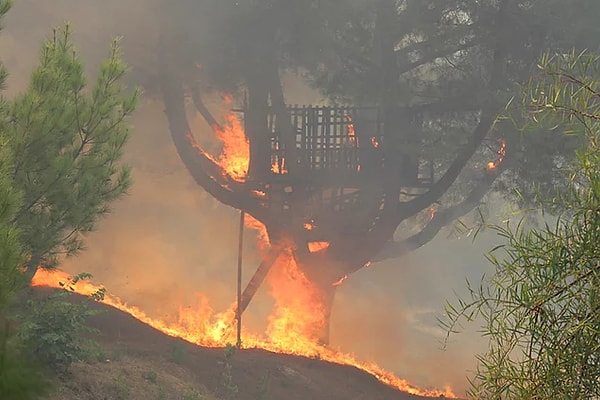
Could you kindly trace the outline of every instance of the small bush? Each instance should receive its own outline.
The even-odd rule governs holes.
[[[21,323],[18,330],[18,335],[23,348],[23,352],[32,356],[34,360],[42,362],[53,370],[60,373],[65,372],[73,362],[86,359],[98,359],[98,347],[95,342],[84,338],[83,334],[95,331],[85,325],[88,318],[98,313],[98,311],[89,310],[87,302],[73,302],[68,299],[72,286],[80,279],[90,277],[86,274],[80,274],[63,285],[66,291],[56,292],[43,299],[29,299],[24,311],[19,318]],[[95,293],[92,298],[99,299],[104,293]]]
[[[120,400],[128,400],[131,395],[131,388],[128,383],[125,376],[123,374],[119,374],[114,380],[115,399]]]
[[[189,388],[183,395],[181,399],[182,400],[203,400],[204,396],[199,391],[194,388]]]
[[[231,344],[227,344],[224,350],[225,362],[224,369],[221,376],[222,380],[222,385],[225,393],[225,397],[229,400],[233,399],[237,397],[238,391],[238,387],[235,383],[233,377],[233,367],[231,363],[231,360],[235,354],[237,348]]]
[[[180,364],[184,362],[186,357],[186,353],[183,344],[179,342],[174,342],[169,348],[169,360],[178,364]]]
[[[142,373],[142,377],[146,380],[152,383],[156,384],[158,380],[158,377],[156,372],[152,370],[149,370]]]

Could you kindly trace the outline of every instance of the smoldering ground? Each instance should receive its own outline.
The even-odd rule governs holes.
[[[115,204],[112,213],[101,221],[96,232],[88,235],[88,249],[77,257],[65,261],[60,268],[73,273],[84,271],[93,273],[95,282],[105,285],[108,292],[142,308],[152,317],[175,318],[180,306],[194,306],[197,293],[203,293],[217,312],[223,310],[234,301],[238,213],[220,204],[196,185],[179,160],[170,138],[160,99],[150,93],[144,97],[131,121],[134,129],[123,160],[133,167],[134,184],[129,195]],[[483,255],[496,239],[490,234],[473,244],[469,238],[448,240],[443,231],[438,238],[406,257],[372,265],[351,276],[340,288],[337,294],[332,323],[332,345],[368,361],[374,361],[421,387],[440,387],[450,385],[461,394],[466,384],[466,371],[475,367],[474,354],[483,349],[484,342],[473,334],[457,336],[447,351],[440,351],[440,341],[444,333],[437,326],[435,315],[442,313],[444,300],[453,298],[453,290],[461,291],[466,275],[476,281],[488,267]],[[51,36],[52,28],[68,20],[72,24],[75,42],[87,64],[87,70],[93,75],[100,60],[107,55],[111,37],[122,34],[125,57],[133,66],[133,82],[150,83],[157,56],[155,46],[160,18],[154,0],[105,0],[101,2],[66,0],[47,2],[20,0],[9,13],[0,40],[2,58],[10,72],[7,95],[12,96],[25,87],[29,73],[36,62],[42,40]],[[245,315],[246,327],[257,332],[263,330],[273,303],[264,287]],[[247,279],[259,263],[259,258],[252,232],[248,230],[244,250],[245,275]],[[296,82],[286,87],[288,101],[300,103],[314,102],[317,95]],[[199,122],[197,135],[210,143],[210,130]]]

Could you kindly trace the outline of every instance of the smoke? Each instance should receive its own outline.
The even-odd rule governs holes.
[[[474,354],[483,351],[486,343],[474,330],[474,326],[467,327],[464,333],[452,336],[446,351],[441,349],[445,333],[438,325],[437,318],[443,316],[445,302],[456,298],[456,293],[466,295],[465,278],[477,283],[484,272],[490,272],[490,267],[484,257],[484,252],[491,248],[495,237],[492,233],[482,234],[474,244],[470,238],[458,239],[447,239],[443,230],[440,236],[423,247],[403,258],[375,264],[352,275],[340,288],[333,311],[333,343],[343,349],[354,351],[361,359],[370,359],[413,383],[428,387],[451,386],[458,395],[463,393],[467,383],[465,378],[476,368]]]
[[[170,139],[162,103],[158,100],[146,95],[131,121],[133,125],[132,137],[126,149],[125,161],[132,165],[134,183],[129,196],[117,202],[111,214],[100,222],[98,229],[87,237],[88,249],[77,257],[65,260],[61,268],[71,273],[88,272],[111,293],[157,317],[175,317],[180,306],[194,306],[197,293],[203,293],[218,312],[224,310],[235,300],[235,283],[238,215],[236,211],[219,204],[196,185],[179,160]],[[440,351],[441,333],[434,317],[442,313],[444,300],[454,298],[453,291],[463,289],[465,275],[476,281],[488,267],[482,255],[495,239],[488,235],[473,245],[470,239],[446,240],[442,232],[439,238],[406,257],[373,265],[353,275],[343,283],[337,294],[332,323],[332,344],[365,360],[376,362],[419,386],[437,388],[450,384],[458,394],[464,390],[466,370],[475,368],[474,353],[482,350],[485,343],[474,334],[458,336],[447,351]],[[156,56],[154,48],[158,34],[158,20],[152,0],[105,0],[101,2],[20,0],[8,15],[0,40],[2,58],[10,72],[7,95],[11,96],[24,88],[30,72],[36,61],[42,39],[50,37],[52,28],[70,20],[74,31],[74,40],[86,61],[88,72],[94,73],[100,60],[107,55],[111,38],[122,34],[125,57],[135,68],[135,80],[141,81],[151,75]],[[247,328],[257,331],[264,330],[273,303],[263,288],[245,315]],[[300,103],[323,100],[289,76],[286,81],[290,101]],[[250,230],[245,245],[245,281],[260,262]],[[203,141],[210,141],[209,129],[198,124]]]

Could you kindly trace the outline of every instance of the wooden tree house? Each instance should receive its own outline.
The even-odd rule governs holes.
[[[371,107],[316,106],[286,106],[285,120],[281,121],[272,109],[267,115],[268,151],[270,170],[266,173],[248,176],[256,189],[255,194],[264,198],[266,208],[284,224],[301,223],[306,229],[307,241],[328,240],[328,234],[353,235],[366,231],[379,216],[384,204],[385,128],[380,109]],[[417,195],[433,183],[433,163],[413,158],[404,162],[395,179],[406,189],[402,193]],[[247,114],[245,109],[237,109],[243,115]]]

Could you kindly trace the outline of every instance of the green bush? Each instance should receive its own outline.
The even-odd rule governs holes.
[[[69,299],[73,285],[81,279],[88,278],[89,274],[80,274],[63,285],[64,291],[57,292],[41,299],[30,299],[20,317],[21,324],[18,330],[18,335],[25,353],[30,354],[35,361],[41,362],[57,372],[65,372],[73,362],[92,358],[97,352],[97,346],[94,341],[85,338],[85,334],[96,331],[87,326],[86,322],[89,317],[98,313],[98,311],[88,309],[88,301],[73,301]],[[91,296],[91,298],[100,299],[104,292],[102,291]]]
[[[5,400],[31,400],[40,398],[47,393],[50,387],[49,382],[45,377],[43,369],[32,363],[21,355],[12,341],[6,326],[0,339],[0,399]]]

